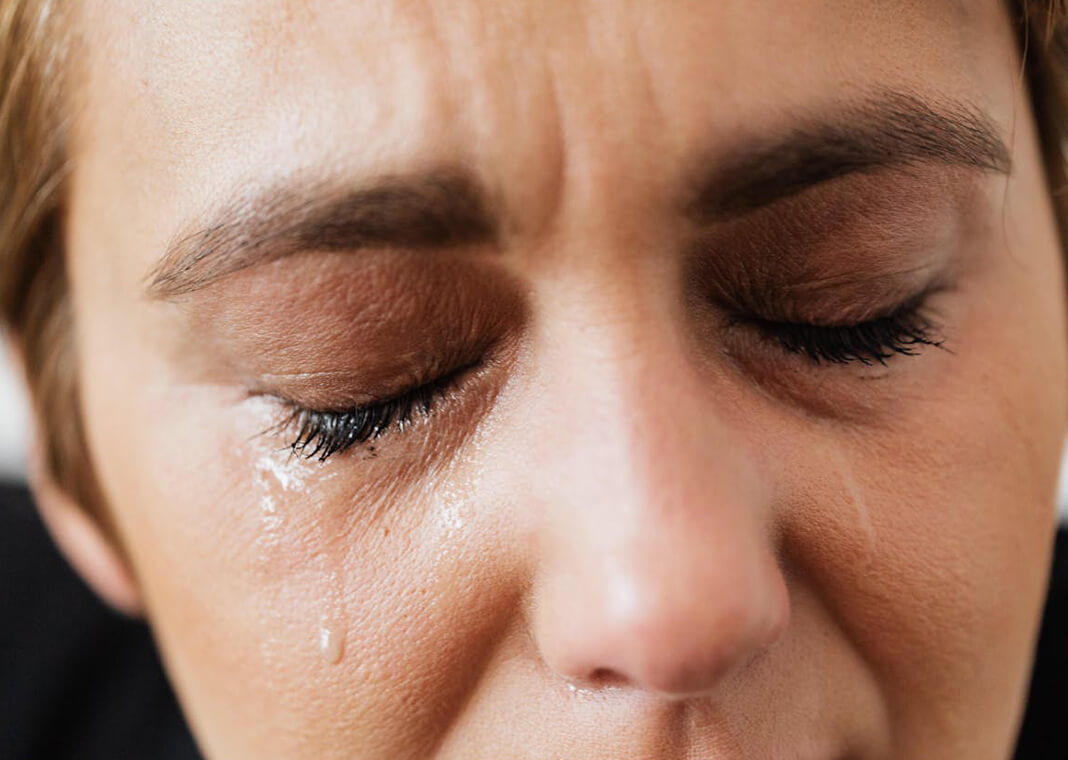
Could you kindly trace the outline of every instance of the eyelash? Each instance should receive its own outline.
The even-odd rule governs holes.
[[[884,365],[895,356],[915,356],[925,346],[942,347],[943,343],[936,335],[935,326],[921,313],[928,294],[924,293],[907,301],[888,314],[853,325],[822,325],[802,323],[780,322],[750,317],[730,317],[730,325],[748,325],[757,329],[763,337],[776,343],[786,352],[804,357],[816,365],[831,364],[842,365],[857,362],[867,365],[877,364]]]
[[[913,356],[924,346],[942,347],[942,341],[935,336],[935,327],[921,313],[927,294],[920,294],[886,315],[853,325],[822,325],[773,321],[749,316],[732,316],[729,321],[731,326],[745,325],[753,327],[765,338],[774,342],[787,353],[802,356],[817,365],[844,365],[853,362],[885,365],[894,355]],[[322,462],[353,447],[376,439],[393,429],[403,431],[420,417],[428,417],[441,397],[478,363],[463,367],[387,400],[359,406],[343,412],[312,410],[291,404],[292,413],[285,422],[286,429],[296,429],[296,436],[288,448],[297,456]]]
[[[474,364],[454,371],[389,399],[360,406],[341,412],[313,410],[291,404],[292,412],[283,425],[287,429],[296,429],[296,437],[288,447],[294,455],[308,459],[316,458],[322,463],[335,454],[342,453],[355,446],[377,439],[393,428],[403,431],[420,417],[425,418],[430,415],[437,401],[459,380],[459,376],[472,369]]]

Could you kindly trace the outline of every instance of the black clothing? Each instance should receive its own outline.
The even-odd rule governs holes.
[[[53,547],[23,489],[0,485],[0,760],[196,760],[200,759],[161,668],[148,628],[111,612],[84,586]],[[1015,760],[1065,760],[1068,756],[1068,531],[1060,531],[1055,564],[1028,707]]]
[[[147,627],[113,612],[96,598],[73,572],[54,547],[24,490],[0,485],[0,760],[197,760],[199,756],[164,674]]]
[[[1015,760],[1068,760],[1068,527],[1062,526],[1057,538],[1052,575],[1036,657],[1026,712],[1017,746]]]

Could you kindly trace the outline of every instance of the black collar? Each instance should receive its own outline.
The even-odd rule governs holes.
[[[1057,538],[1052,575],[1036,657],[1027,707],[1014,760],[1052,760],[1068,757],[1068,527],[1062,527]]]

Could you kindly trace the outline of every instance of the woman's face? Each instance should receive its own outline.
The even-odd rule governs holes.
[[[1012,28],[999,3],[818,0],[688,2],[192,2],[152,6],[132,0],[85,12],[68,237],[84,415],[93,463],[170,673],[205,753],[212,758],[1006,758],[1019,715],[1047,570],[1066,397],[1064,291],[1055,229]]]

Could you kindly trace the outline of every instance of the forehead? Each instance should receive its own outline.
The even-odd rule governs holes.
[[[129,0],[81,18],[87,41],[85,101],[75,150],[81,177],[104,173],[88,185],[123,195],[127,219],[139,218],[148,230],[163,230],[162,215],[190,214],[236,184],[305,172],[353,173],[403,170],[420,163],[462,162],[483,175],[488,186],[506,188],[532,214],[553,204],[567,175],[579,194],[641,175],[651,183],[694,151],[824,103],[881,88],[992,101],[987,67],[1006,65],[988,54],[990,35],[1008,33],[998,2],[877,2],[857,0],[736,0],[663,2],[500,0],[345,1],[235,0],[152,4]]]

